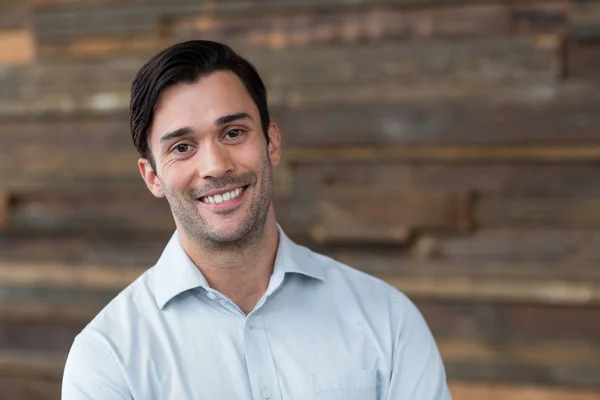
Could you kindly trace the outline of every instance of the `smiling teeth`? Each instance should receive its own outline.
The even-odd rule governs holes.
[[[242,188],[238,188],[236,189],[219,195],[211,196],[206,196],[202,198],[201,199],[202,202],[209,203],[217,203],[217,204],[234,198],[238,196],[244,189]]]

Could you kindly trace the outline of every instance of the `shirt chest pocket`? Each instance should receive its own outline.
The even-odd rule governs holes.
[[[377,370],[363,370],[358,371],[335,373],[317,373],[311,374],[314,396],[314,400],[377,400]]]

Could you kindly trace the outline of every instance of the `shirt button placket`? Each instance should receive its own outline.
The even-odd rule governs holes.
[[[265,329],[264,320],[262,316],[253,315],[248,318],[245,324],[245,353],[248,372],[254,400],[280,400],[281,395],[279,391],[277,373]]]

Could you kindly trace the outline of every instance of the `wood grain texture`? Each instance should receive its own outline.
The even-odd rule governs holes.
[[[9,30],[22,29],[26,27],[29,19],[28,6],[27,2],[16,0],[2,0],[0,3],[0,31]]]
[[[35,47],[33,38],[30,31],[26,29],[15,29],[13,30],[0,30],[0,64],[7,65],[25,65],[33,61],[35,56]]]
[[[48,400],[59,399],[61,395],[61,380],[56,378],[44,379],[35,379],[8,377],[0,377],[0,398],[7,400]]]
[[[534,100],[516,99],[510,100],[494,99],[492,95],[484,99],[471,98],[431,101],[424,100],[402,101],[386,103],[372,103],[290,108],[277,108],[273,110],[273,118],[279,125],[288,145],[307,146],[325,145],[329,146],[389,144],[396,143],[474,144],[495,143],[500,144],[523,143],[575,143],[583,141],[600,141],[600,118],[596,116],[600,101],[582,96],[560,95],[552,98]]]
[[[361,163],[420,162],[428,161],[432,163],[443,162],[447,163],[482,162],[517,162],[584,163],[589,162],[593,163],[600,160],[600,144],[582,144],[580,145],[542,145],[538,146],[516,145],[466,145],[462,146],[416,145],[380,147],[340,147],[342,146],[327,148],[306,147],[287,149],[286,161],[296,164],[311,163],[317,164],[340,163],[348,164]]]
[[[314,10],[289,14],[275,14],[266,19],[248,19],[243,16],[195,15],[173,21],[171,29],[172,41],[180,41],[201,37],[211,40],[224,42],[240,48],[249,47],[272,49],[288,49],[292,47],[316,46],[347,43],[358,43],[394,40],[437,38],[459,38],[509,35],[510,29],[509,8],[503,4],[466,4],[449,7],[423,8],[397,8],[389,5],[366,9],[358,7],[339,8],[335,11],[325,13]]]
[[[573,41],[568,44],[567,55],[567,68],[566,73],[568,78],[572,79],[576,79],[584,81],[597,81],[600,77],[600,36],[598,41]],[[600,29],[600,21],[599,23],[599,31]]]
[[[9,223],[10,205],[10,195],[6,192],[0,191],[0,231],[7,230],[9,227],[10,221]]]
[[[462,192],[469,191],[518,196],[538,196],[559,197],[563,196],[584,197],[595,197],[600,195],[600,188],[597,184],[597,177],[600,173],[600,166],[595,164],[575,163],[492,163],[484,161],[478,163],[459,163],[445,164],[423,163],[402,163],[338,164],[334,163],[314,164],[300,164],[294,169],[297,198],[302,198],[304,202],[313,201],[321,184],[362,186],[367,190],[373,187],[394,187],[398,189],[429,190],[436,190],[452,192]]]
[[[430,257],[439,257],[450,260],[459,260],[507,262],[514,262],[518,261],[527,262],[542,262],[554,265],[566,262],[574,262],[587,263],[600,261],[600,233],[595,230],[564,230],[556,229],[500,229],[480,230],[468,237],[448,237],[436,240],[430,253]]]
[[[563,35],[567,33],[568,26],[571,10],[571,0],[543,0],[535,2],[514,2],[510,5],[509,16],[511,27],[511,31],[516,34],[526,35],[530,34],[551,33],[555,33]]]
[[[336,232],[345,230],[359,233],[364,231],[364,242],[371,242],[376,236],[366,234],[371,231],[403,232],[403,228],[408,230],[427,231],[465,232],[469,230],[471,224],[470,217],[470,198],[468,194],[435,192],[399,191],[393,188],[373,188],[369,190],[359,186],[325,186],[321,188],[319,205],[322,217],[320,225],[323,229]]]
[[[600,393],[596,390],[592,390],[545,386],[537,385],[513,385],[504,383],[496,384],[477,382],[455,381],[450,381],[449,385],[452,396],[457,399],[470,400],[503,400],[507,399],[516,400],[600,400]]]
[[[108,234],[116,232],[123,234],[133,234],[138,231],[147,234],[154,232],[174,232],[175,226],[167,201],[154,198],[148,191],[93,192],[89,193],[75,191],[70,193],[56,194],[43,194],[33,195],[23,198],[16,197],[10,210],[11,230],[15,232],[59,232],[64,233],[73,232],[97,234],[101,233]]]
[[[557,42],[552,39],[515,39],[498,38],[467,41],[431,41],[426,47],[414,41],[397,44],[385,43],[349,46],[342,45],[328,48],[292,49],[285,52],[242,49],[241,54],[249,59],[263,76],[274,102],[296,101],[286,99],[302,88],[299,92],[321,91],[338,86],[353,87],[363,84],[394,82],[414,87],[419,85],[437,89],[437,85],[465,86],[549,83],[554,81],[558,73]],[[64,62],[57,61],[34,64],[25,68],[6,68],[0,76],[0,84],[6,88],[0,102],[3,115],[59,114],[84,112],[103,113],[127,110],[131,80],[146,59],[131,56],[90,61]],[[25,85],[28,91],[20,90]]]
[[[6,350],[0,350],[0,377],[5,378],[23,378],[25,377],[37,379],[60,379],[67,355],[51,353],[47,354],[36,352],[21,352]]]
[[[574,0],[572,3],[571,20],[571,36],[577,41],[596,41],[600,39],[600,6],[596,1],[578,0]]]
[[[530,197],[509,196],[480,194],[477,199],[474,214],[474,218],[478,226],[483,228],[499,227],[504,228],[510,227],[583,228],[600,228],[600,198],[562,197],[550,197],[546,196]]]

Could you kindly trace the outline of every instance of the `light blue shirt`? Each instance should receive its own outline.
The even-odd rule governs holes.
[[[175,232],[155,266],[147,271],[109,303],[76,338],[69,353],[64,373],[62,395],[63,400],[97,399],[180,400],[194,399],[227,400],[278,400],[282,399],[349,400],[451,400],[440,354],[428,326],[417,309],[409,299],[387,283],[295,244],[279,228],[280,238],[274,269],[266,292],[252,312],[246,315],[229,299],[209,286],[203,276],[183,250]]]

